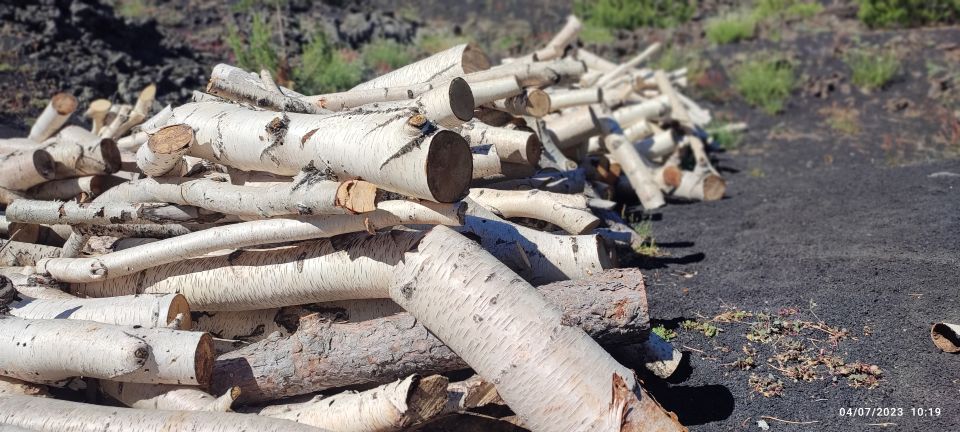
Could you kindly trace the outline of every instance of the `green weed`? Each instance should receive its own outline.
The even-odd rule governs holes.
[[[782,110],[785,102],[794,88],[796,79],[794,73],[793,66],[785,60],[757,57],[738,66],[733,70],[733,83],[735,88],[746,101],[752,105],[760,108],[769,114],[776,114]]]
[[[845,55],[844,60],[852,73],[851,79],[853,83],[862,88],[870,90],[881,89],[893,79],[900,69],[900,60],[894,51],[889,50],[883,51],[868,49],[853,49]]]
[[[304,48],[301,56],[300,63],[293,71],[293,76],[298,85],[300,91],[309,94],[316,94],[346,90],[358,83],[361,79],[362,71],[361,61],[347,59],[343,52],[334,49],[323,33],[318,33]]]
[[[872,28],[899,27],[912,27],[932,24],[956,22],[960,17],[960,1],[954,0],[859,0],[858,18]]]
[[[752,38],[755,34],[757,22],[756,18],[752,15],[744,12],[731,12],[708,20],[705,25],[705,30],[707,39],[716,44],[724,44]]]
[[[412,59],[412,55],[406,47],[392,40],[378,39],[364,46],[361,51],[364,63],[379,74],[385,73],[411,63]]]
[[[657,325],[652,328],[651,332],[655,334],[664,340],[669,342],[677,338],[677,334],[674,330],[668,329],[662,325]]]

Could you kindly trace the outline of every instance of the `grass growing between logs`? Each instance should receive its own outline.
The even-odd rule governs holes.
[[[759,108],[772,115],[778,113],[783,110],[785,102],[796,85],[796,79],[793,66],[789,61],[782,59],[773,59],[762,56],[749,60],[733,69],[733,79],[734,87],[747,102],[754,106]]]
[[[774,312],[750,311],[728,307],[715,316],[683,321],[678,328],[682,333],[674,336],[686,343],[707,339],[713,350],[690,348],[707,358],[713,359],[734,370],[749,372],[746,385],[754,392],[765,397],[780,397],[792,386],[801,383],[827,380],[838,385],[845,382],[850,387],[871,389],[881,385],[883,372],[879,366],[859,361],[848,361],[841,353],[841,345],[860,340],[846,329],[829,325],[818,318],[814,312],[816,305],[812,303],[807,312],[794,307],[782,308]],[[741,336],[735,340],[736,349],[722,344],[718,335],[728,333]],[[730,342],[730,337],[724,337],[723,342]],[[871,335],[865,330],[864,337]]]
[[[661,253],[653,236],[653,225],[651,220],[645,220],[632,224],[632,227],[636,233],[644,239],[642,244],[633,248],[635,253],[642,255],[652,257],[659,256]]]
[[[851,70],[851,79],[854,84],[866,90],[882,89],[894,78],[900,69],[900,61],[896,53],[890,50],[858,49],[854,49],[844,57],[844,61]]]

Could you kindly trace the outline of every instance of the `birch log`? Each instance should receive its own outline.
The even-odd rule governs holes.
[[[552,116],[545,119],[546,127],[546,132],[550,134],[557,147],[562,150],[571,148],[584,142],[591,136],[596,135],[601,133],[603,129],[599,119],[592,108],[588,107],[578,107],[566,111],[556,116]]]
[[[61,248],[34,244],[8,240],[0,240],[0,265],[13,267],[24,266],[32,266],[44,258],[58,257],[61,253]]]
[[[98,299],[93,298],[55,299],[39,299],[27,298],[11,304],[10,315],[26,319],[60,319],[83,320],[116,325],[150,327],[166,327],[176,319],[179,314],[183,316],[177,328],[187,330],[191,328],[190,308],[184,296],[179,294],[149,294],[145,295],[132,295]]]
[[[535,219],[552,223],[571,234],[583,234],[591,231],[599,225],[600,220],[587,209],[587,198],[582,195],[568,195],[536,190],[526,191],[503,191],[492,189],[472,188],[469,197],[504,218],[522,217]]]
[[[68,126],[59,132],[44,149],[52,156],[56,164],[56,177],[61,178],[115,173],[120,169],[121,156],[115,141],[109,138],[102,138],[78,126]]]
[[[619,65],[614,69],[604,73],[598,80],[595,85],[600,87],[607,85],[627,71],[638,66],[645,61],[659,50],[661,44],[659,42],[655,42],[642,52],[627,62]]]
[[[282,175],[295,175],[307,166],[328,172],[344,180],[360,177],[385,189],[406,195],[443,202],[454,202],[466,193],[472,169],[469,149],[461,135],[447,130],[438,130],[422,120],[413,109],[399,108],[371,111],[361,109],[322,116],[303,114],[254,111],[234,105],[211,102],[185,104],[175,109],[172,121],[188,124],[195,129],[197,145],[191,147],[191,155],[242,170],[269,172]]]
[[[220,356],[214,367],[213,390],[218,393],[235,384],[242,387],[241,402],[253,403],[351,385],[389,382],[416,373],[439,373],[466,368],[466,364],[410,314],[402,313],[356,322],[335,321],[322,314],[304,316],[293,334],[287,337],[274,334],[261,341]],[[648,327],[646,300],[641,273],[634,269],[616,269],[581,280],[560,282],[537,287],[538,292],[562,312],[564,322],[583,329],[604,346],[616,346],[638,338]]]
[[[118,376],[102,377],[117,381],[151,384],[169,384],[203,386],[209,385],[212,374],[212,368],[215,357],[212,337],[208,334],[200,332],[184,331],[165,328],[148,328],[133,326],[119,327],[124,333],[143,341],[149,345],[149,354],[141,368]]]
[[[154,410],[227,412],[231,410],[233,402],[239,397],[240,391],[239,387],[230,388],[222,395],[218,397],[205,392],[195,387],[157,384],[128,383],[100,380],[99,387],[104,394],[131,408]]]
[[[618,363],[581,329],[564,320],[562,312],[547,302],[533,287],[519,279],[503,264],[481,248],[449,228],[435,226],[420,242],[415,253],[408,253],[391,286],[391,297],[418,319],[478,373],[494,382],[501,397],[531,429],[541,431],[599,430],[676,431],[684,430],[675,417],[668,414],[643,390],[631,371]],[[457,311],[471,310],[468,320]]]
[[[527,228],[504,221],[494,214],[468,198],[469,208],[462,231],[479,235],[482,246],[499,259],[506,263],[526,280],[536,285],[567,279],[579,279],[613,266],[608,250],[596,235],[579,235],[575,236],[555,235]]]
[[[234,185],[210,179],[170,178],[140,179],[116,186],[106,192],[95,201],[103,203],[116,202],[160,202],[199,207],[211,212],[258,218],[292,215],[363,213],[376,210],[377,190],[375,185],[357,179],[341,182],[326,180],[322,172],[314,170],[302,173],[289,183],[278,183],[263,187]]]
[[[506,162],[531,165],[536,165],[540,158],[543,146],[536,133],[501,127],[493,127],[477,122],[472,122],[464,125],[461,132],[471,147],[491,145],[497,149],[497,153],[501,160]]]
[[[213,70],[205,91],[210,94],[226,99],[276,111],[317,114],[325,111],[318,106],[301,98],[264,88],[262,81],[251,78],[250,72],[225,64],[218,64]]]
[[[46,200],[67,200],[76,199],[81,202],[89,201],[97,196],[107,189],[123,182],[122,178],[110,176],[86,176],[49,181],[33,187],[26,191],[26,195],[33,199]]]
[[[55,162],[51,154],[44,150],[34,149],[32,150],[20,150],[7,153],[0,157],[0,188],[15,191],[21,191],[55,178]]]
[[[575,42],[583,25],[575,15],[569,15],[565,24],[546,45],[545,47],[533,53],[533,60],[540,61],[552,60],[560,57],[564,54],[565,48]]]
[[[934,324],[931,328],[931,338],[935,346],[941,350],[948,353],[955,353],[960,352],[960,325],[944,322]]]
[[[412,85],[421,83],[443,81],[474,72],[490,68],[490,63],[485,53],[477,47],[471,44],[461,44],[426,58],[379,76],[372,80],[360,84],[352,88],[351,91]]]
[[[92,258],[47,258],[37,263],[38,272],[49,275],[62,282],[89,282],[129,275],[148,268],[222,250],[256,246],[264,244],[298,241],[328,237],[351,232],[373,232],[379,229],[396,225],[413,224],[441,224],[462,225],[465,208],[464,204],[422,204],[406,201],[386,201],[379,204],[377,211],[356,215],[329,215],[325,217],[294,219],[271,219],[221,226],[191,233]]]
[[[146,143],[137,150],[137,166],[143,174],[152,177],[164,176],[172,172],[179,174],[184,173],[185,163],[183,157],[189,150],[191,145],[195,143],[193,130],[187,125],[178,124],[163,127],[152,134]]]
[[[543,117],[551,111],[551,98],[548,93],[539,89],[534,88],[527,89],[521,94],[504,99],[493,101],[492,106],[496,109],[518,116],[522,116]]]
[[[437,375],[426,377],[412,375],[404,379],[360,392],[344,392],[328,397],[318,396],[306,402],[274,405],[264,407],[256,410],[259,415],[294,421],[316,427],[343,432],[384,432],[399,431],[411,425],[432,418],[441,412],[447,400],[447,378]]]
[[[523,90],[515,76],[505,76],[500,78],[483,81],[478,81],[470,83],[471,90],[474,97],[474,102],[476,107],[489,104],[497,100],[507,98],[521,94]]]
[[[584,89],[555,91],[550,93],[550,109],[554,111],[559,111],[563,109],[578,106],[595,104],[603,101],[603,91],[601,87]]]
[[[496,147],[489,145],[484,146],[477,146],[471,147],[473,170],[471,179],[475,180],[504,177],[503,167],[503,163]]]
[[[440,126],[450,128],[456,127],[472,119],[475,104],[470,86],[461,78],[457,77],[449,81],[421,94],[410,102],[399,102],[378,104],[379,108],[404,107],[408,106],[414,108],[427,119]]]
[[[195,432],[222,432],[244,430],[263,432],[319,432],[316,428],[288,421],[258,416],[229,413],[146,410],[101,406],[50,399],[21,396],[0,397],[0,425],[16,426],[39,432],[87,431],[110,432],[160,432],[173,430]]]
[[[578,47],[575,53],[576,58],[584,62],[590,69],[594,69],[603,72],[607,72],[616,68],[617,64],[607,60],[581,47]]]
[[[179,292],[185,296],[192,310],[205,311],[239,311],[343,300],[386,298],[389,278],[404,251],[419,239],[419,234],[392,231],[371,236],[357,234],[310,242],[295,246],[260,250],[243,250],[221,255],[176,262],[151,268],[140,273],[101,282],[71,285],[70,291],[78,296],[105,297],[127,294],[151,293],[155,294]],[[232,332],[243,332],[233,329],[233,324],[227,324]]]
[[[651,99],[638,104],[630,105],[623,107],[613,111],[612,116],[620,126],[622,128],[626,128],[644,120],[648,121],[656,119],[666,115],[671,112],[669,100],[665,97],[660,97]]]
[[[173,205],[162,203],[83,203],[33,200],[16,200],[7,207],[7,218],[13,222],[51,225],[64,224],[74,225],[145,224],[159,224],[193,222],[203,222],[220,219],[218,215],[203,214],[195,207]]]
[[[519,62],[502,65],[489,69],[463,75],[464,79],[471,84],[483,81],[493,80],[511,76],[515,77],[522,87],[543,87],[571,82],[575,82],[586,70],[586,66],[580,61],[564,59],[550,61],[529,63],[525,62]]]
[[[721,199],[725,192],[725,182],[722,178],[707,171],[683,171],[679,185],[673,190],[672,195],[676,197],[690,200],[703,201],[712,201]]]
[[[644,208],[648,210],[656,209],[665,205],[664,195],[654,177],[654,171],[651,167],[651,163],[638,153],[636,149],[621,135],[611,134],[606,137],[606,144],[612,156],[621,166],[632,187]]]
[[[112,104],[109,100],[103,99],[98,99],[91,102],[87,110],[84,114],[87,117],[91,119],[92,127],[91,132],[97,135],[104,124],[104,120]]]
[[[48,104],[32,126],[27,138],[36,142],[41,142],[53,135],[63,126],[78,106],[78,101],[73,95],[66,93],[58,93],[53,96]]]
[[[57,382],[78,376],[101,378],[112,378],[135,372],[144,367],[150,355],[150,345],[142,339],[127,333],[131,328],[84,321],[49,320],[31,320],[0,316],[0,375],[16,378],[32,382]]]

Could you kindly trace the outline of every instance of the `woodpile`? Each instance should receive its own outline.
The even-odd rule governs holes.
[[[614,358],[642,359],[651,372],[666,378],[677,368],[679,353],[650,332],[643,280],[638,270],[617,269],[617,249],[644,241],[621,217],[631,202],[653,210],[671,199],[714,200],[723,196],[725,184],[710,160],[704,128],[711,115],[681,93],[686,72],[654,70],[644,66],[659,44],[618,65],[577,47],[580,22],[572,17],[542,50],[493,66],[476,46],[459,45],[337,94],[305,95],[277,84],[266,70],[255,74],[223,63],[214,68],[208,87],[187,104],[155,109],[155,87],[145,88],[133,106],[98,100],[85,107],[86,129],[68,122],[79,105],[68,93],[55,95],[26,138],[0,140],[0,199],[2,203],[0,261],[0,425],[31,430],[60,430],[83,426],[100,430],[292,430],[383,431],[412,430],[493,404],[514,415],[488,421],[536,431],[673,431],[685,429],[646,392],[633,372]]]

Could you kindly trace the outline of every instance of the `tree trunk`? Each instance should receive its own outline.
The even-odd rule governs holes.
[[[523,93],[505,99],[497,100],[492,103],[493,108],[518,116],[522,116],[543,117],[551,111],[551,98],[549,94],[542,90],[534,88],[528,88]]]
[[[505,77],[514,76],[522,87],[543,87],[565,83],[576,82],[582,74],[586,72],[586,66],[580,61],[565,59],[529,63],[525,62],[519,62],[502,65],[489,69],[463,75],[464,79],[471,84],[483,81],[487,81]]]
[[[161,432],[174,430],[196,432],[222,432],[244,430],[263,432],[319,432],[316,428],[287,421],[252,415],[196,411],[192,412],[130,409],[95,405],[49,399],[20,396],[0,398],[0,425],[20,427],[40,432],[96,431],[101,432]]]
[[[683,171],[680,183],[672,193],[672,196],[690,200],[701,201],[712,201],[721,199],[725,192],[725,181],[720,177],[705,170],[701,171]]]
[[[497,149],[497,153],[502,161],[520,164],[537,165],[543,148],[540,139],[532,132],[502,127],[493,127],[477,122],[464,124],[461,132],[471,147],[491,145]]]
[[[137,166],[143,174],[152,177],[162,176],[171,174],[178,175],[185,174],[185,164],[183,157],[195,142],[193,130],[188,125],[176,124],[163,127],[151,134],[146,144],[141,146],[137,152]]]
[[[113,325],[151,327],[166,327],[181,314],[185,317],[180,321],[179,329],[187,330],[191,328],[190,308],[184,296],[179,294],[149,294],[147,295],[132,295],[104,298],[43,299],[27,298],[12,304],[10,314],[17,317],[27,319],[65,319],[90,321]]]
[[[232,101],[248,104],[269,110],[296,113],[319,114],[328,112],[318,106],[295,95],[289,95],[282,92],[264,88],[262,81],[254,78],[250,72],[225,64],[218,64],[213,70],[206,89],[207,93]]]
[[[571,234],[584,234],[591,231],[599,225],[600,220],[588,210],[586,197],[582,195],[568,195],[536,190],[526,191],[502,191],[493,189],[473,188],[469,197],[500,216],[505,218],[524,217],[550,222]]]
[[[606,137],[605,142],[613,157],[621,166],[632,187],[644,208],[648,210],[656,209],[665,205],[664,195],[654,177],[654,171],[651,163],[638,153],[635,147],[621,135],[610,134]]]
[[[110,138],[102,138],[78,126],[67,126],[51,139],[49,144],[43,147],[55,161],[57,178],[63,178],[105,174],[109,174],[119,171],[121,163],[121,156],[115,141]]]
[[[418,375],[412,375],[401,380],[360,392],[344,392],[328,397],[318,396],[306,402],[272,405],[256,409],[259,415],[294,421],[316,427],[343,432],[386,432],[399,431],[411,425],[432,418],[441,412],[447,400],[447,378],[436,375],[422,378]]]
[[[192,222],[205,222],[219,220],[223,215],[205,213],[194,207],[153,202],[129,204],[108,202],[104,203],[83,203],[33,200],[17,200],[9,205],[6,210],[8,219],[14,222],[22,223],[56,225],[60,224],[81,225],[142,224],[162,224]]]
[[[304,316],[293,334],[286,338],[276,333],[259,342],[220,356],[215,364],[213,386],[216,393],[236,384],[243,389],[240,400],[251,403],[359,384],[388,382],[415,373],[439,373],[469,367],[410,314],[402,313],[361,321],[348,314],[347,322],[330,319],[330,314],[322,312],[316,315]],[[559,282],[536,288],[552,305],[562,311],[564,322],[583,329],[602,344],[610,347],[639,339],[649,326],[642,278],[638,270],[608,270],[580,281]],[[408,250],[408,246],[404,245],[399,249]]]
[[[471,169],[469,149],[462,137],[454,132],[425,126],[422,117],[409,108],[348,111],[321,116],[304,114],[255,111],[229,104],[204,102],[183,105],[175,109],[172,121],[188,124],[195,129],[197,145],[191,147],[190,155],[242,170],[269,172],[282,175],[295,175],[305,168],[311,167],[344,179],[361,178],[393,192],[440,202],[454,202],[464,195],[469,184]]]
[[[119,402],[131,408],[153,410],[229,412],[234,401],[239,397],[240,391],[238,387],[230,388],[222,396],[216,397],[195,387],[159,384],[126,383],[100,380],[99,387],[102,392]]]
[[[97,176],[88,176],[57,180],[49,181],[33,187],[26,191],[26,195],[32,199],[47,200],[76,200],[79,202],[87,202],[98,196],[104,191],[124,181],[120,178],[111,176]]]
[[[576,42],[582,27],[580,20],[575,15],[569,15],[563,28],[558,32],[554,36],[546,45],[545,47],[533,53],[532,59],[536,61],[543,61],[552,60],[563,56],[566,47]]]
[[[56,174],[55,163],[51,154],[44,150],[36,149],[32,150],[21,150],[10,152],[0,157],[0,188],[12,191],[22,191],[55,178]],[[13,200],[3,200],[7,203]]]
[[[470,85],[474,98],[475,107],[487,105],[497,100],[507,98],[521,94],[523,90],[515,76],[504,76],[504,77],[483,81],[478,81],[470,83]]]
[[[84,115],[91,119],[92,125],[91,133],[98,134],[104,125],[105,119],[112,105],[111,101],[104,99],[98,99],[91,102],[87,110]]]
[[[596,104],[603,102],[603,90],[600,88],[587,88],[587,89],[554,91],[550,93],[550,108],[554,111],[559,111],[568,108],[579,106]]]

